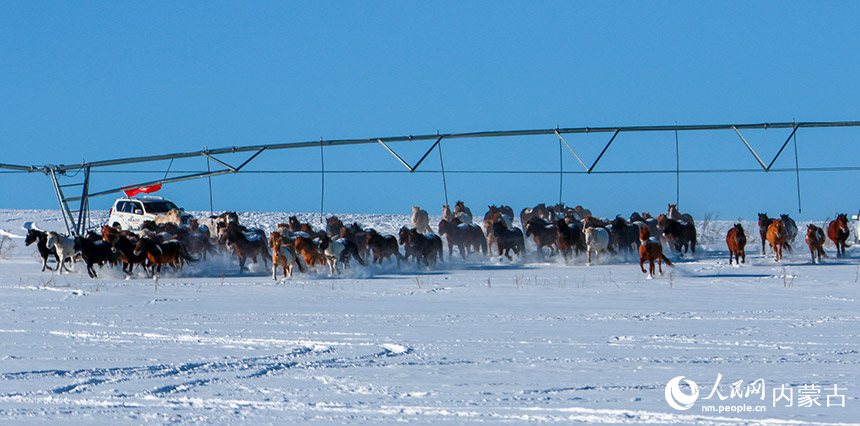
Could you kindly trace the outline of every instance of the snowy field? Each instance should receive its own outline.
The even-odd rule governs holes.
[[[236,260],[221,258],[162,275],[158,285],[143,276],[126,280],[118,270],[102,269],[98,279],[89,279],[80,263],[73,274],[42,273],[36,249],[15,238],[6,238],[0,251],[0,420],[14,424],[74,423],[79,424],[341,424],[390,424],[406,422],[422,424],[631,423],[727,425],[732,424],[847,424],[860,421],[860,252],[849,248],[848,259],[836,259],[832,245],[823,265],[812,265],[801,236],[794,252],[779,263],[761,255],[756,225],[744,222],[750,240],[746,265],[730,267],[723,237],[731,222],[698,223],[702,243],[694,259],[681,259],[661,277],[646,280],[633,258],[607,257],[588,267],[582,257],[568,265],[559,260],[544,263],[531,254],[526,260],[450,259],[431,271],[392,263],[379,267],[355,268],[335,278],[322,271],[273,282],[270,270],[252,265],[252,273],[238,276]],[[23,236],[22,223],[33,220],[43,229],[63,231],[58,211],[0,210],[0,231]],[[688,410],[677,410],[667,403],[667,382],[679,376],[698,384],[699,397]],[[355,221],[389,234],[408,222],[408,216],[340,215],[346,224]],[[249,213],[240,215],[241,223],[272,230],[288,213]],[[680,386],[682,396],[692,394],[691,386]]]

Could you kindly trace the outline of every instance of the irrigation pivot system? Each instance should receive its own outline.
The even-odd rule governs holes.
[[[771,168],[800,128],[860,127],[860,121],[839,121],[835,122],[780,122],[776,123],[631,126],[560,128],[525,130],[491,131],[418,135],[353,139],[324,140],[241,146],[157,155],[114,159],[67,165],[54,165],[26,166],[0,163],[0,169],[31,173],[40,172],[50,177],[69,234],[75,236],[84,234],[88,228],[89,198],[147,186],[170,183],[240,172],[247,164],[265,151],[317,147],[329,147],[364,144],[380,144],[411,172],[415,172],[431,152],[438,148],[441,156],[441,141],[448,140],[478,138],[515,137],[554,135],[558,137],[560,153],[565,146],[582,166],[585,174],[591,174],[619,133],[660,132],[680,132],[715,130],[729,130],[735,132],[765,172],[771,172]],[[96,192],[90,192],[91,171],[96,168],[150,162],[201,157],[219,164],[224,168],[172,177],[138,183]],[[790,133],[773,159],[766,163],[746,140],[740,131],[752,129],[791,129]],[[611,133],[611,137],[595,160],[588,166],[565,140],[563,135],[584,133]],[[436,141],[415,164],[411,165],[394,151],[389,145],[398,142],[426,141],[431,140]],[[239,153],[253,153],[241,165],[233,166],[215,156]],[[61,183],[60,178],[79,179],[71,183]],[[80,196],[70,195],[75,187],[80,187]],[[70,203],[78,202],[78,209],[71,209]],[[642,173],[658,173],[658,171],[642,171]],[[323,177],[326,170],[319,170]],[[444,178],[444,166],[442,172]]]

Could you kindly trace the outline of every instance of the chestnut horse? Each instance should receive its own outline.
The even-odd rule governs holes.
[[[774,260],[777,261],[781,260],[783,256],[782,252],[784,247],[791,253],[791,247],[787,240],[787,233],[784,225],[780,219],[774,219],[768,228],[766,237],[774,252]]]
[[[813,224],[809,224],[808,227],[806,237],[806,242],[810,250],[812,258],[812,264],[816,263],[816,254],[818,257],[818,263],[820,263],[822,257],[828,257],[823,249],[823,246],[826,240],[823,229]]]
[[[762,255],[766,254],[767,233],[767,229],[774,219],[767,216],[767,213],[758,213],[758,221],[762,247]]]
[[[846,214],[838,214],[838,218],[830,222],[828,226],[827,233],[828,238],[836,244],[837,250],[837,257],[841,258],[845,256],[845,249],[848,237],[849,237],[848,220]]]
[[[306,265],[310,268],[314,268],[316,264],[325,265],[327,261],[326,257],[315,243],[310,238],[300,235],[296,237],[295,246],[296,253],[302,256]]]
[[[650,237],[650,229],[647,227],[641,227],[639,232],[640,244],[639,249],[640,263],[640,267],[643,273],[647,273],[644,267],[644,261],[649,261],[649,277],[653,277],[655,269],[654,265],[655,261],[658,263],[658,269],[660,274],[662,275],[662,262],[666,262],[668,266],[673,266],[672,262],[662,254],[662,244],[655,239]]]
[[[293,245],[289,244],[282,244],[284,239],[280,233],[273,231],[270,235],[270,242],[272,249],[272,276],[273,280],[277,279],[276,274],[278,267],[282,268],[284,278],[291,277],[292,273],[293,267],[297,266],[300,272],[304,272],[301,262],[299,262]]]
[[[193,262],[199,260],[190,256],[182,245],[178,241],[174,240],[167,241],[163,243],[159,243],[147,237],[143,237],[138,240],[133,253],[135,256],[145,255],[151,266],[152,272],[157,275],[161,270],[161,265],[168,264],[174,267],[174,269],[181,269],[185,260]]]
[[[729,229],[726,238],[726,242],[729,250],[730,258],[730,266],[732,263],[733,256],[736,264],[745,263],[745,251],[744,249],[747,241],[746,239],[745,232],[741,224],[735,224],[733,228]]]
[[[537,246],[537,251],[540,256],[543,257],[542,248],[545,246],[549,248],[549,254],[553,256],[554,250],[553,245],[557,246],[558,232],[555,224],[551,224],[538,217],[532,217],[527,223],[525,227],[526,230],[525,235],[527,237],[531,236],[534,240]]]
[[[340,237],[340,231],[344,226],[343,222],[336,216],[332,216],[327,219],[326,226],[326,233],[331,237]]]

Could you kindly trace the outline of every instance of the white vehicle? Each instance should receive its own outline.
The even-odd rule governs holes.
[[[853,235],[854,241],[856,243],[860,243],[860,213],[857,215],[852,215],[851,217],[852,221],[849,226],[849,229]],[[827,232],[826,228],[824,231]]]
[[[192,216],[176,206],[173,202],[164,198],[155,196],[143,196],[141,197],[121,198],[117,199],[111,209],[108,224],[115,227],[126,230],[136,231],[141,229],[143,222],[149,220],[154,221],[156,216],[165,214],[174,209],[181,210],[180,221],[181,226],[187,226],[191,220]]]

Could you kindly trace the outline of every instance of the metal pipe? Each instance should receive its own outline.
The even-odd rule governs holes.
[[[205,152],[211,155],[228,154],[255,151],[265,148],[271,150],[315,147],[321,144],[329,146],[424,140],[432,140],[441,137],[448,139],[545,135],[558,133],[565,134],[611,132],[621,131],[630,132],[720,130],[743,129],[759,129],[805,127],[860,127],[860,121],[841,121],[839,122],[806,122],[796,123],[792,122],[744,124],[689,125],[631,126],[562,128],[528,130],[486,131],[463,133],[433,134],[413,136],[380,137],[376,138],[331,140],[255,145],[149,156],[132,157],[71,165],[54,166],[57,172],[79,169],[86,166],[101,167],[135,163],[158,161],[200,156]],[[0,168],[34,172],[39,171],[48,172],[44,167],[0,164]]]

